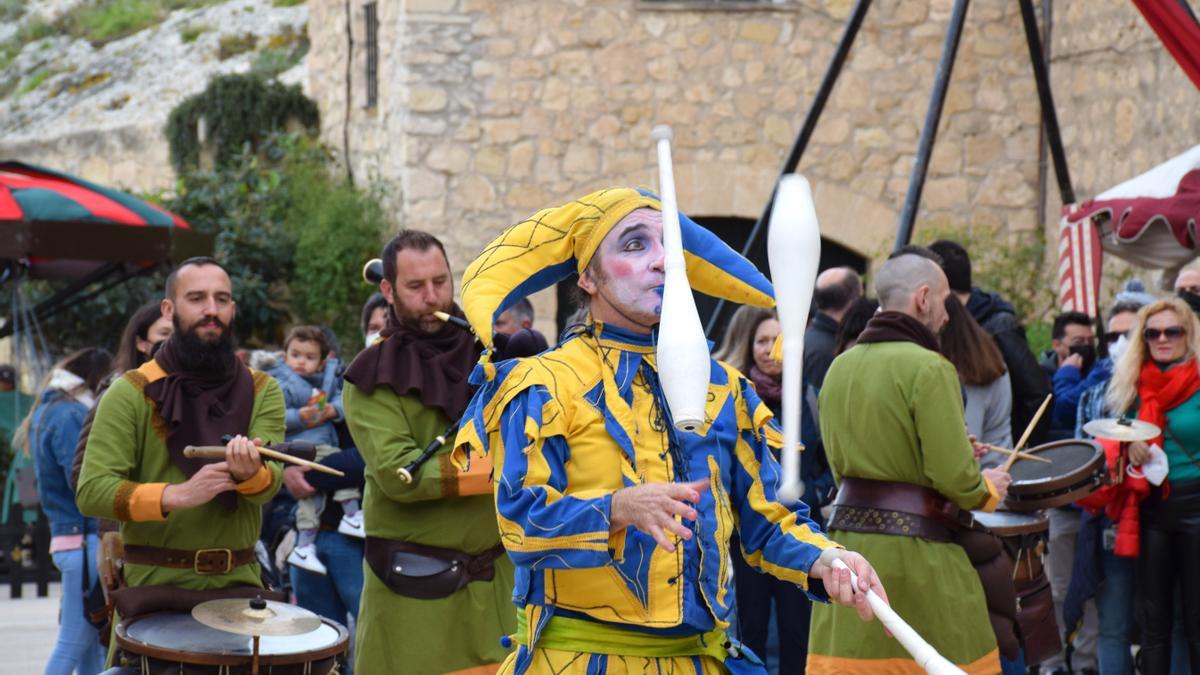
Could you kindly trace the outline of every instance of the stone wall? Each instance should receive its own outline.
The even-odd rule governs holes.
[[[648,134],[653,124],[668,123],[675,129],[674,156],[680,206],[691,215],[757,218],[828,63],[852,3],[845,0],[755,6],[752,10],[696,11],[705,3],[660,3],[630,0],[409,0],[401,13],[394,3],[380,3],[380,106],[364,109],[365,78],[363,4],[312,2],[310,88],[322,108],[325,141],[344,150],[354,174],[382,181],[399,224],[432,230],[445,239],[458,271],[501,229],[534,211],[610,184],[656,185],[656,162]],[[800,168],[813,180],[824,235],[871,258],[884,251],[894,236],[952,0],[902,0],[874,4]],[[986,2],[971,6],[917,225],[987,223],[1022,231],[1036,227],[1038,108],[1016,2]],[[347,52],[352,60],[348,107],[345,75]],[[347,11],[353,41],[347,50]]]

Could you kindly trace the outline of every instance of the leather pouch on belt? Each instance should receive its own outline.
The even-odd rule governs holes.
[[[436,599],[450,596],[473,581],[488,581],[494,577],[493,561],[504,552],[500,546],[475,556],[458,551],[374,537],[366,537],[365,557],[374,574],[391,590],[400,595],[420,599]]]

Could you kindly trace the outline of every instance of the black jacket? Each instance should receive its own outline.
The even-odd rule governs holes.
[[[836,336],[839,323],[823,312],[817,312],[804,336],[803,371],[803,381],[820,390],[827,372],[834,358],[834,353],[836,345]]]
[[[1015,438],[1024,431],[1047,395],[1052,391],[1051,379],[1041,367],[1029,346],[1024,329],[1016,315],[1015,309],[998,295],[973,288],[966,308],[977,322],[992,336],[1004,359],[1010,378],[1012,389],[1012,428]],[[1032,446],[1046,441],[1050,426],[1051,415],[1046,414],[1043,418],[1027,444]]]

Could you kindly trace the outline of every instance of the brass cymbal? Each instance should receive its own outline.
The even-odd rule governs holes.
[[[1141,420],[1121,418],[1123,419],[1097,419],[1089,422],[1083,426],[1083,431],[1097,438],[1122,442],[1146,441],[1157,437],[1163,432],[1157,426]]]
[[[319,616],[303,608],[290,604],[260,599],[231,598],[204,602],[193,608],[192,615],[195,620],[211,628],[237,634],[252,636],[288,636],[305,634],[318,629],[322,624]]]

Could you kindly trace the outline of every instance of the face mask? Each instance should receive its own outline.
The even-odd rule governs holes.
[[[370,347],[380,336],[380,331],[377,331],[369,333],[365,336],[365,346]]]
[[[1122,356],[1129,345],[1129,339],[1123,334],[1118,340],[1109,347],[1109,356],[1114,364],[1119,361]]]
[[[1081,372],[1086,375],[1094,364],[1096,359],[1096,349],[1094,345],[1085,345],[1073,346],[1069,348],[1069,354],[1077,354],[1081,356],[1083,361]]]
[[[1200,312],[1200,295],[1187,291],[1181,291],[1178,293],[1178,297],[1183,300],[1196,312]]]

